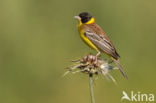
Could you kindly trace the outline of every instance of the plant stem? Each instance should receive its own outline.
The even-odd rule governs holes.
[[[95,103],[94,95],[93,86],[93,74],[90,73],[89,76],[89,81],[90,91],[91,99],[91,103]]]

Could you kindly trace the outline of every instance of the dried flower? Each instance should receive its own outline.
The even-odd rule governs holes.
[[[116,85],[116,82],[112,75],[108,72],[111,70],[116,69],[118,69],[114,67],[110,64],[112,63],[110,62],[106,59],[95,58],[97,57],[95,56],[90,54],[86,56],[83,57],[83,58],[76,60],[71,61],[74,62],[74,65],[70,67],[68,67],[68,71],[64,74],[64,76],[70,72],[75,73],[80,72],[88,74],[97,74],[95,75],[101,74],[107,77],[108,78],[110,78]]]

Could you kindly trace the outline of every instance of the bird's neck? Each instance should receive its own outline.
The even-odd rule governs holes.
[[[89,21],[84,24],[90,24],[95,23],[95,19],[92,17]]]
[[[95,19],[92,17],[88,22],[84,23],[85,24],[91,24],[95,23]],[[80,27],[80,26],[84,24],[81,22],[81,20],[79,20],[79,22],[78,26]]]

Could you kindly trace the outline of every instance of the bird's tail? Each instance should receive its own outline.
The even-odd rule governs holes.
[[[115,63],[119,69],[120,71],[127,80],[128,78],[121,65],[120,64],[119,60],[113,59],[115,58],[112,58]]]

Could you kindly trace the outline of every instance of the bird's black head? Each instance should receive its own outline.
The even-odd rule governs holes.
[[[83,12],[79,14],[80,19],[81,17],[81,22],[84,23],[89,22],[87,21],[91,20],[92,16],[87,12]]]

